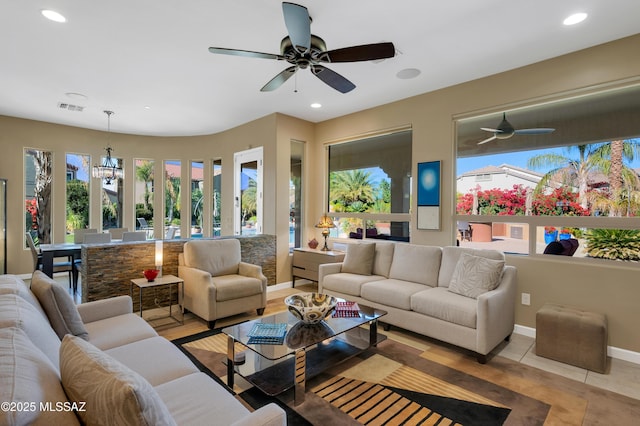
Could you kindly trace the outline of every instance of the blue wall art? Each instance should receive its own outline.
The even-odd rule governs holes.
[[[417,195],[418,213],[418,229],[440,229],[440,201],[441,165],[440,161],[418,163]]]

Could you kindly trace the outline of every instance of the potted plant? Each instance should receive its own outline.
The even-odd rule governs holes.
[[[561,228],[559,235],[559,239],[562,240],[570,239],[571,238],[572,230],[569,228]]]
[[[546,244],[548,244],[554,241],[556,241],[558,235],[558,231],[555,227],[551,226],[545,226],[544,239]]]

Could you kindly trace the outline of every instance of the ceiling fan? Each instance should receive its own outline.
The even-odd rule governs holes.
[[[506,113],[503,113],[503,118],[499,125],[495,128],[480,128],[482,130],[493,133],[493,136],[479,142],[478,145],[484,144],[497,139],[508,139],[515,135],[528,135],[545,134],[554,132],[555,128],[540,128],[520,129],[516,129],[506,120]]]
[[[278,88],[296,73],[298,69],[310,69],[313,74],[326,84],[342,93],[347,93],[356,87],[353,83],[341,75],[322,65],[322,63],[354,62],[376,60],[389,58],[395,56],[395,46],[390,42],[376,43],[342,48],[328,51],[324,41],[319,37],[312,34],[310,30],[311,18],[306,7],[293,3],[283,2],[282,6],[285,24],[289,35],[281,41],[280,54],[275,54],[217,47],[208,47],[211,53],[267,59],[284,60],[293,65],[278,74],[260,89],[264,92],[272,91]]]

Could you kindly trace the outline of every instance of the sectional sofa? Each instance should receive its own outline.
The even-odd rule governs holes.
[[[33,275],[30,287],[17,276],[0,274],[0,401],[3,405],[0,411],[0,425],[76,425],[80,424],[139,425],[203,425],[207,424],[276,426],[286,424],[286,415],[278,405],[270,404],[251,412],[222,385],[201,371],[172,343],[160,336],[142,319],[132,312],[132,301],[127,295],[83,304],[76,306],[64,288],[37,270]]]
[[[348,245],[344,262],[319,265],[319,291],[367,305],[385,310],[389,313],[381,319],[384,323],[422,334],[476,352],[479,363],[485,363],[488,355],[501,341],[509,338],[514,328],[516,291],[516,269],[512,266],[506,266],[503,253],[493,250],[485,250],[457,247],[439,247],[399,243],[363,242]]]

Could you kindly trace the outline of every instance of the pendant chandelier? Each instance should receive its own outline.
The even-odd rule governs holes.
[[[107,155],[102,165],[94,165],[92,171],[92,177],[97,178],[104,179],[105,183],[110,185],[112,181],[124,178],[124,172],[122,168],[118,166],[116,161],[111,157],[111,153],[113,150],[108,142],[106,149]],[[104,113],[107,114],[108,120],[108,138],[110,134],[110,118],[114,111],[105,110]]]

